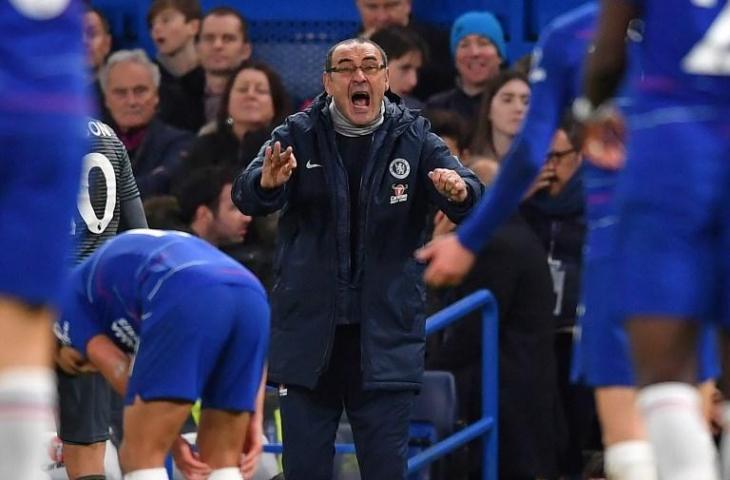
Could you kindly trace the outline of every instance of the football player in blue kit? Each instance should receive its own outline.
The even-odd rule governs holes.
[[[725,346],[730,319],[730,188],[730,2],[723,0],[605,0],[602,5],[594,55],[588,61],[583,111],[593,128],[604,126],[598,138],[611,138],[605,134],[622,133],[615,116],[610,114],[610,100],[624,76],[627,54],[622,34],[633,19],[643,21],[643,40],[636,53],[642,66],[642,76],[631,76],[629,96],[634,106],[625,121],[628,134],[625,167],[616,186],[617,221],[615,238],[617,279],[611,295],[621,299],[620,317],[627,321],[639,387],[638,401],[657,460],[661,479],[713,480],[720,478],[716,468],[716,453],[706,423],[701,416],[697,391],[689,385],[696,381],[696,340],[704,323],[720,320]],[[621,157],[609,142],[600,160],[609,164]],[[724,349],[724,375],[727,379],[728,349]],[[725,453],[727,442],[723,440],[723,461],[730,460]]]
[[[126,480],[162,480],[168,478],[164,465],[165,456],[174,444],[194,402],[201,397],[202,407],[197,442],[200,461],[211,469],[206,473],[208,480],[242,480],[239,465],[250,418],[262,380],[269,335],[269,308],[265,290],[249,271],[205,241],[184,233],[140,229],[128,231],[110,240],[72,271],[59,325],[66,343],[83,354],[125,399],[124,422],[125,435],[120,450],[120,461]]]
[[[53,408],[55,397],[55,378],[51,365],[53,340],[51,325],[70,245],[69,227],[78,189],[81,163],[86,147],[84,127],[88,104],[85,92],[85,53],[82,46],[81,12],[78,4],[70,0],[39,1],[17,0],[1,0],[0,5],[0,151],[0,224],[0,361],[0,479],[33,479],[38,477],[45,452],[42,435],[53,430]]]
[[[487,242],[497,227],[511,215],[546,161],[552,138],[562,119],[581,90],[583,63],[594,34],[598,13],[598,3],[591,2],[558,18],[546,27],[534,52],[530,79],[532,92],[529,110],[521,132],[503,162],[500,174],[484,200],[458,230],[456,234],[434,240],[416,255],[430,263],[425,273],[425,280],[435,286],[459,282],[471,267],[476,254]],[[588,231],[583,267],[581,327],[574,358],[575,377],[594,387],[606,454],[605,463],[606,473],[614,480],[648,480],[657,478],[654,457],[636,407],[636,391],[627,335],[614,314],[606,289],[611,287],[609,266],[614,259],[610,249],[614,220],[613,194],[617,172],[593,166],[587,161],[582,168],[586,200]],[[703,381],[717,375],[713,348],[704,347],[700,376]]]

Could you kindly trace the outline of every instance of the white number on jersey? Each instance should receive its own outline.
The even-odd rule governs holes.
[[[704,75],[730,75],[730,3],[727,3],[715,20],[710,26],[704,36],[689,52],[682,60],[682,68],[686,73]],[[694,5],[705,8],[710,8],[716,5],[716,0],[691,0]]]
[[[111,162],[106,156],[100,153],[90,153],[83,157],[83,165],[81,175],[81,183],[77,203],[78,210],[89,231],[95,234],[101,234],[107,228],[113,217],[116,204],[117,190],[115,171]],[[103,215],[101,219],[97,217],[92,204],[90,196],[89,173],[95,167],[99,168],[104,176],[106,187],[106,200]]]

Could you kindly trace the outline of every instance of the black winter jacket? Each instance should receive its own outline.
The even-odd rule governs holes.
[[[349,199],[347,173],[337,151],[335,134],[328,111],[328,98],[322,93],[308,110],[291,116],[273,132],[270,142],[280,141],[283,149],[292,145],[298,165],[288,183],[274,190],[265,192],[260,185],[264,146],[257,157],[234,182],[233,201],[245,213],[256,217],[281,209],[274,267],[275,283],[271,294],[272,324],[269,364],[269,380],[273,383],[293,384],[313,388],[328,365],[336,322],[354,308],[359,308],[362,340],[361,348],[364,389],[419,389],[423,369],[425,344],[424,321],[425,288],[422,279],[423,266],[415,261],[413,254],[426,240],[430,206],[434,203],[454,221],[459,222],[480,198],[483,188],[474,174],[460,164],[438,137],[430,132],[428,121],[387,98],[383,124],[374,133],[370,156],[363,170],[360,192],[359,230],[356,262],[351,260]],[[461,205],[449,202],[436,191],[426,173],[438,167],[456,169],[465,179],[469,189],[468,199]],[[360,266],[351,272],[351,264]]]

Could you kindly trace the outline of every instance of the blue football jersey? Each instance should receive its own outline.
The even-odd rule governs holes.
[[[87,75],[86,54],[82,44],[82,15],[79,0],[0,0],[0,185],[0,215],[2,226],[0,237],[0,292],[33,304],[55,304],[66,269],[65,261],[70,245],[69,231],[79,183],[82,158],[87,148],[84,127],[89,104],[86,94]]]
[[[726,104],[730,98],[730,23],[730,2],[726,0],[631,0],[640,10],[644,26],[643,39],[638,50],[641,59],[643,75],[635,78],[637,93],[648,92],[667,94],[704,102],[716,100]]]
[[[30,114],[34,113],[86,115],[90,104],[86,94],[86,53],[82,43],[81,28],[81,2],[76,0],[49,0],[44,2],[24,0],[1,0],[0,5],[0,93],[0,113]],[[2,128],[22,129],[30,127],[1,115]],[[41,136],[42,125],[34,125]]]
[[[97,334],[107,335],[124,351],[133,352],[137,346],[141,325],[155,305],[175,304],[175,298],[193,293],[196,287],[216,283],[253,286],[265,296],[263,288],[253,274],[234,260],[199,238],[180,232],[141,229],[128,231],[110,240],[73,270],[61,317],[55,328],[57,337],[84,353],[89,340]],[[175,282],[179,278],[184,278],[184,282]]]

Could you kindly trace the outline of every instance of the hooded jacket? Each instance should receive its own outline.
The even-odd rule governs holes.
[[[483,188],[476,176],[454,157],[440,138],[430,132],[427,120],[386,98],[383,124],[374,132],[369,158],[363,168],[359,197],[358,246],[353,250],[350,245],[350,211],[347,172],[337,150],[335,133],[327,106],[330,99],[322,93],[307,110],[293,115],[277,128],[254,160],[235,180],[232,195],[235,204],[249,216],[265,215],[281,209],[274,265],[274,286],[271,293],[272,327],[268,375],[270,382],[315,387],[318,379],[328,366],[337,320],[357,308],[361,329],[361,365],[365,389],[419,389],[423,370],[425,341],[425,289],[422,279],[423,266],[414,260],[414,251],[426,242],[434,204],[456,222],[460,221],[480,198]],[[267,191],[259,187],[265,147],[280,141],[283,149],[292,146],[297,166],[286,185]],[[452,203],[438,193],[426,174],[435,168],[454,168],[466,181],[469,191],[467,200],[461,204]]]

